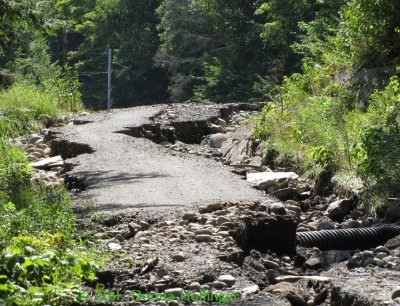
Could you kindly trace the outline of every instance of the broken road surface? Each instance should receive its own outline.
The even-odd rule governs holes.
[[[185,154],[175,154],[164,147],[145,138],[136,138],[120,132],[143,125],[152,123],[152,118],[163,112],[167,105],[152,106],[140,107],[102,112],[85,117],[85,124],[66,126],[52,130],[53,146],[66,160],[67,164],[72,165],[72,169],[68,174],[69,180],[74,179],[82,183],[85,188],[84,195],[95,205],[94,209],[99,212],[114,212],[126,209],[148,208],[152,209],[171,210],[182,208],[193,208],[197,205],[221,202],[257,201],[265,198],[264,194],[252,188],[249,184],[220,163],[200,156]],[[220,108],[216,106],[194,106],[185,108],[174,118],[174,122],[205,121],[220,116]],[[76,153],[71,148],[79,148]]]

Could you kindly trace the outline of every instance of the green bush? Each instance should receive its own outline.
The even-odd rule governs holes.
[[[63,252],[50,250],[42,253],[29,246],[25,246],[21,251],[4,251],[0,256],[0,298],[8,305],[59,305],[76,300],[80,285],[83,279],[93,280],[95,276],[94,272],[96,265],[93,259],[88,259],[88,253],[78,254],[70,249]]]
[[[2,202],[0,208],[1,213],[0,222],[1,234],[6,241],[12,239],[12,237],[23,235],[40,235],[44,233],[52,234],[61,233],[65,236],[71,238],[73,231],[75,219],[75,215],[73,214],[71,201],[67,193],[61,189],[61,187],[53,189],[43,187],[39,190],[29,192],[29,198],[22,209],[10,202]]]
[[[55,119],[68,110],[75,109],[80,104],[77,82],[71,71],[67,70],[55,80],[44,80],[38,86],[26,81],[18,82],[7,90],[0,92],[0,258],[0,301],[10,305],[59,305],[76,300],[78,289],[84,280],[93,280],[99,256],[94,247],[88,252],[84,246],[74,240],[76,216],[73,212],[71,199],[63,187],[32,186],[31,181],[32,169],[23,150],[13,144],[12,137],[34,132],[46,122]]]
[[[297,73],[285,78],[271,104],[265,107],[263,113],[256,121],[255,137],[263,139],[265,148],[274,149],[288,156],[297,155],[302,162],[302,168],[310,174],[317,174],[323,171],[353,173],[361,178],[365,187],[363,201],[376,212],[383,210],[382,216],[389,211],[399,211],[400,186],[400,159],[397,153],[400,149],[400,85],[396,69],[381,69],[383,60],[389,68],[395,61],[390,54],[397,54],[398,46],[394,39],[399,35],[395,1],[390,0],[377,3],[369,0],[355,0],[344,4],[340,10],[338,19],[327,19],[322,15],[318,15],[312,22],[299,24],[304,33],[301,41],[292,46],[296,52],[303,55],[303,73]],[[376,80],[367,80],[360,67],[380,72],[376,74]],[[388,213],[393,216],[397,213]]]

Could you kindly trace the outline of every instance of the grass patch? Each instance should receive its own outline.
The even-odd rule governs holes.
[[[0,93],[0,108],[7,110],[13,110],[17,109],[24,110],[30,110],[30,115],[33,120],[40,120],[47,118],[56,117],[60,115],[60,107],[52,94],[44,89],[26,82],[14,84],[10,89]]]

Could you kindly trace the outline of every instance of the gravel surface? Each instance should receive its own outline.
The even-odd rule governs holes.
[[[139,107],[128,109],[114,110],[109,113],[103,112],[85,117],[85,122],[93,121],[87,124],[67,126],[55,129],[58,139],[81,144],[86,144],[95,151],[90,154],[82,154],[65,162],[74,165],[73,170],[68,173],[68,177],[76,177],[84,181],[87,188],[84,194],[85,199],[89,198],[98,212],[113,212],[133,208],[141,208],[171,211],[182,208],[192,208],[196,205],[220,202],[235,202],[261,200],[267,197],[259,191],[252,189],[248,184],[221,164],[200,156],[184,155],[176,153],[171,154],[167,149],[144,138],[136,138],[115,132],[152,122],[152,118],[164,110],[168,105],[156,105],[158,106]],[[218,108],[207,106],[190,108],[183,104],[177,114],[177,120],[205,120],[209,118],[215,118],[219,113]]]

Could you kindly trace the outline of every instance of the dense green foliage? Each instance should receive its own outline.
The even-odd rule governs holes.
[[[73,89],[74,80],[69,81],[63,72],[56,80],[41,79],[41,85],[34,85],[28,80],[18,83],[0,93],[0,261],[0,301],[10,305],[59,305],[76,299],[80,284],[85,280],[94,278],[98,258],[93,247],[91,252],[86,251],[86,247],[75,241],[75,216],[70,198],[63,187],[32,186],[31,181],[33,170],[29,165],[25,153],[9,139],[10,138],[32,132],[53,121],[72,107],[79,107],[78,103],[71,106],[70,101],[64,99],[64,92]],[[79,93],[72,91],[73,96],[79,97]]]
[[[38,42],[34,58],[21,58],[9,64],[18,65],[24,70],[24,77],[18,76],[14,85],[0,91],[0,269],[0,301],[10,305],[59,305],[76,299],[79,286],[86,279],[93,279],[96,266],[97,256],[94,251],[88,252],[75,239],[75,216],[70,198],[63,187],[32,186],[31,181],[33,170],[29,165],[25,153],[10,140],[14,137],[34,132],[45,125],[49,125],[67,112],[81,108],[79,85],[76,73],[69,67],[63,68],[50,64],[50,57]],[[17,24],[22,21],[22,27],[28,25],[28,21],[23,21],[24,15],[16,11],[15,15],[6,15]]]
[[[398,185],[400,177],[397,166],[400,162],[397,152],[400,147],[399,120],[399,77],[397,68],[400,52],[398,45],[400,31],[397,14],[400,4],[396,1],[382,1],[354,0],[340,5],[338,11],[327,19],[325,15],[318,14],[313,21],[301,24],[300,28],[305,32],[298,35],[303,39],[292,46],[295,51],[302,55],[302,71],[286,77],[278,88],[274,103],[265,108],[263,115],[258,121],[256,136],[266,138],[266,148],[274,148],[288,155],[296,155],[301,157],[304,168],[315,174],[324,169],[330,171],[349,171],[363,179],[365,187],[364,202],[379,211],[383,208],[388,207],[400,196]]]

